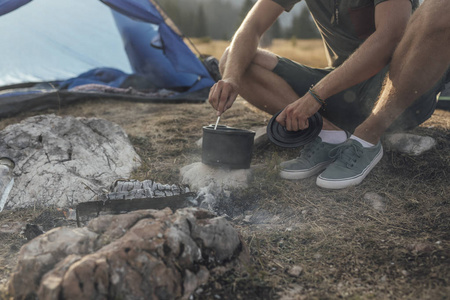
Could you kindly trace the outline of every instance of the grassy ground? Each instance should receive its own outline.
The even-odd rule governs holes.
[[[230,199],[224,199],[220,212],[228,214],[248,244],[253,263],[240,272],[232,271],[214,278],[194,295],[194,299],[450,299],[450,189],[449,185],[450,171],[450,112],[437,110],[431,119],[411,132],[434,137],[438,143],[435,148],[417,157],[406,155],[387,149],[382,160],[361,185],[340,191],[328,191],[316,187],[314,178],[298,181],[287,181],[277,177],[277,166],[280,161],[293,158],[298,154],[298,150],[284,149],[269,144],[254,151],[252,165],[258,165],[248,189],[233,192]],[[201,150],[194,144],[202,135],[202,127],[215,122],[215,114],[207,103],[178,105],[121,102],[106,99],[86,102],[41,113],[105,118],[121,125],[129,135],[134,147],[143,159],[143,166],[132,175],[137,179],[152,179],[162,183],[179,183],[179,168],[201,160]],[[242,128],[252,128],[266,126],[270,116],[250,107],[242,98],[222,118],[221,124]],[[0,238],[0,277],[4,284],[13,267],[19,248],[26,241],[19,235],[1,233]],[[0,213],[0,227],[21,220],[30,222],[41,214],[42,209]],[[0,121],[0,130],[29,116],[38,113],[27,113]],[[292,41],[286,41],[286,47],[292,47]],[[380,198],[369,198],[376,193]],[[221,41],[221,49],[227,46]]]
[[[266,48],[268,50],[281,56],[289,58],[300,63],[306,64],[313,67],[323,67],[327,66],[327,62],[322,40],[300,40],[293,38],[295,39],[287,40],[276,39],[272,41],[272,45]],[[211,55],[219,59],[226,48],[230,43],[226,41],[211,41],[207,39],[193,39],[192,41],[197,49],[202,53]]]

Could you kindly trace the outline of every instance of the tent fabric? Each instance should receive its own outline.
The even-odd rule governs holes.
[[[168,88],[180,86],[191,86],[197,81],[199,75],[191,72],[187,73],[177,71],[174,65],[164,53],[164,48],[151,46],[155,39],[159,38],[158,26],[156,25],[135,20],[117,12],[113,11],[112,14],[118,30],[122,38],[125,50],[134,73],[144,74],[154,81],[154,84],[163,88]],[[172,75],[177,73],[177,76]]]
[[[90,86],[103,85],[112,87],[98,90],[112,91],[116,94],[122,90],[133,91],[136,99],[141,100],[148,96],[149,100],[158,100],[173,98],[178,102],[184,98],[193,101],[206,100],[207,94],[202,90],[208,90],[215,82],[207,68],[184,42],[182,37],[170,26],[166,24],[167,20],[154,5],[153,0],[19,0],[0,0],[0,33],[8,43],[0,43],[0,54],[3,58],[0,62],[0,112],[4,103],[8,103],[9,107],[14,99],[26,102],[28,107],[32,107],[33,97],[39,96],[39,107],[45,106],[42,102],[46,95],[62,97],[69,97],[72,102],[78,92],[79,96],[93,95],[86,92]],[[158,94],[153,99],[148,92],[156,89],[173,89],[173,93]]]
[[[59,89],[65,89],[70,90],[76,87],[84,85],[93,84],[101,84],[113,87],[120,87],[123,82],[127,79],[129,75],[119,70],[110,68],[97,68],[84,73],[74,78],[69,79],[61,82],[57,84]]]
[[[2,38],[0,45],[0,86],[30,82],[63,80],[75,77],[82,73],[95,68],[106,67],[115,68],[127,73],[133,72],[127,55],[123,48],[122,38],[117,30],[110,8],[96,0],[34,0],[28,4],[0,17],[0,34]]]
[[[20,7],[21,6],[26,4],[30,2],[32,0],[0,0],[0,16],[8,13]]]
[[[159,26],[159,32],[166,55],[175,67],[178,72],[193,72],[201,76],[208,77],[209,75],[206,69],[201,63],[190,50],[180,37],[166,24],[164,19],[154,5],[148,0],[100,0],[104,3],[121,13],[144,22],[148,22]]]

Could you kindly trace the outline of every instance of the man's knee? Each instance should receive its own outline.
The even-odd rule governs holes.
[[[266,50],[263,50],[258,48],[252,61],[251,60],[251,64],[255,64],[268,70],[273,70],[277,64],[278,62],[278,57],[274,54]],[[230,47],[227,47],[224,52],[219,62],[219,69],[221,74],[223,74],[225,70],[228,57],[230,49]]]

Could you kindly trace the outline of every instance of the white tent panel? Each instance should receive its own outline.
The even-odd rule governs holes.
[[[97,67],[107,67],[116,68],[128,73],[132,72],[122,41],[109,8],[97,0],[34,0],[28,4],[10,13],[0,17],[0,35],[2,39],[0,46],[0,86],[10,84],[33,81],[42,81],[59,80],[77,76],[84,72]]]

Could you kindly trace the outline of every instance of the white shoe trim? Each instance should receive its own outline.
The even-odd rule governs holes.
[[[381,159],[383,156],[383,149],[382,145],[380,150],[368,166],[364,169],[362,173],[352,177],[340,179],[331,179],[325,178],[320,175],[317,177],[316,184],[320,187],[328,189],[342,189],[351,186],[357,185],[361,183],[369,173]]]
[[[281,170],[278,175],[282,178],[290,180],[294,180],[303,179],[310,177],[319,173],[322,171],[329,165],[334,161],[332,160],[328,161],[327,161],[320,163],[313,167],[309,169],[303,170]]]

